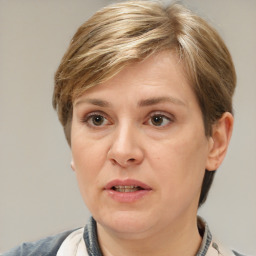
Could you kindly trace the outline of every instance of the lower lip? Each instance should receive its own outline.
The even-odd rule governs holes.
[[[152,190],[140,190],[133,192],[120,192],[113,190],[105,190],[110,197],[116,201],[122,203],[131,203],[143,198],[148,195],[151,191]]]

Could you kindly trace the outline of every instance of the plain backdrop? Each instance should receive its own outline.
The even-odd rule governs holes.
[[[63,132],[51,105],[54,73],[76,29],[97,10],[112,1],[104,0],[0,0],[0,164],[0,253],[24,241],[34,240],[69,229],[85,225],[90,214],[84,205],[79,193],[74,175],[70,167],[70,150],[64,138]],[[256,255],[256,99],[256,29],[256,0],[192,0],[183,2],[210,22],[221,34],[230,50],[237,70],[238,82],[234,99],[235,119],[234,133],[228,154],[221,168],[219,169],[207,202],[199,212],[208,222],[212,232],[227,245],[249,255]]]

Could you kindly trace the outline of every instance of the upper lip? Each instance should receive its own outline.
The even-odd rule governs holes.
[[[103,188],[106,190],[108,190],[115,186],[135,186],[140,187],[145,190],[152,190],[152,188],[146,184],[140,181],[132,179],[126,179],[124,180],[117,179],[113,180],[106,184],[107,185]]]

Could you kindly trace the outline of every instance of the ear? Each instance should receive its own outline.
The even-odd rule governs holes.
[[[206,169],[209,171],[213,171],[217,169],[223,161],[227,151],[230,140],[232,134],[234,119],[231,113],[227,112],[225,112],[219,120],[213,125],[212,130],[212,134],[210,138],[209,149],[209,152],[206,165]]]
[[[75,166],[72,158],[71,163],[71,167],[74,172],[75,170]]]

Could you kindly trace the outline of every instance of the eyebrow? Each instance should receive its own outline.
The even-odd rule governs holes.
[[[143,107],[155,105],[167,102],[175,104],[180,105],[186,106],[186,104],[181,100],[177,98],[173,97],[152,97],[154,98],[150,98],[143,100],[139,101],[138,104],[139,107]],[[86,99],[82,99],[76,102],[75,105],[76,106],[82,103],[88,103],[96,106],[103,107],[110,107],[113,105],[109,102],[101,99],[92,99],[88,98]]]
[[[155,105],[160,103],[164,103],[167,102],[175,104],[180,105],[186,106],[186,104],[181,100],[177,98],[173,97],[152,97],[154,98],[144,99],[146,100],[141,100],[138,104],[138,106],[142,107],[147,106]]]
[[[93,99],[87,98],[89,99],[83,99],[76,102],[75,105],[76,106],[82,103],[87,103],[101,107],[109,107],[112,105],[107,101],[99,99]]]

